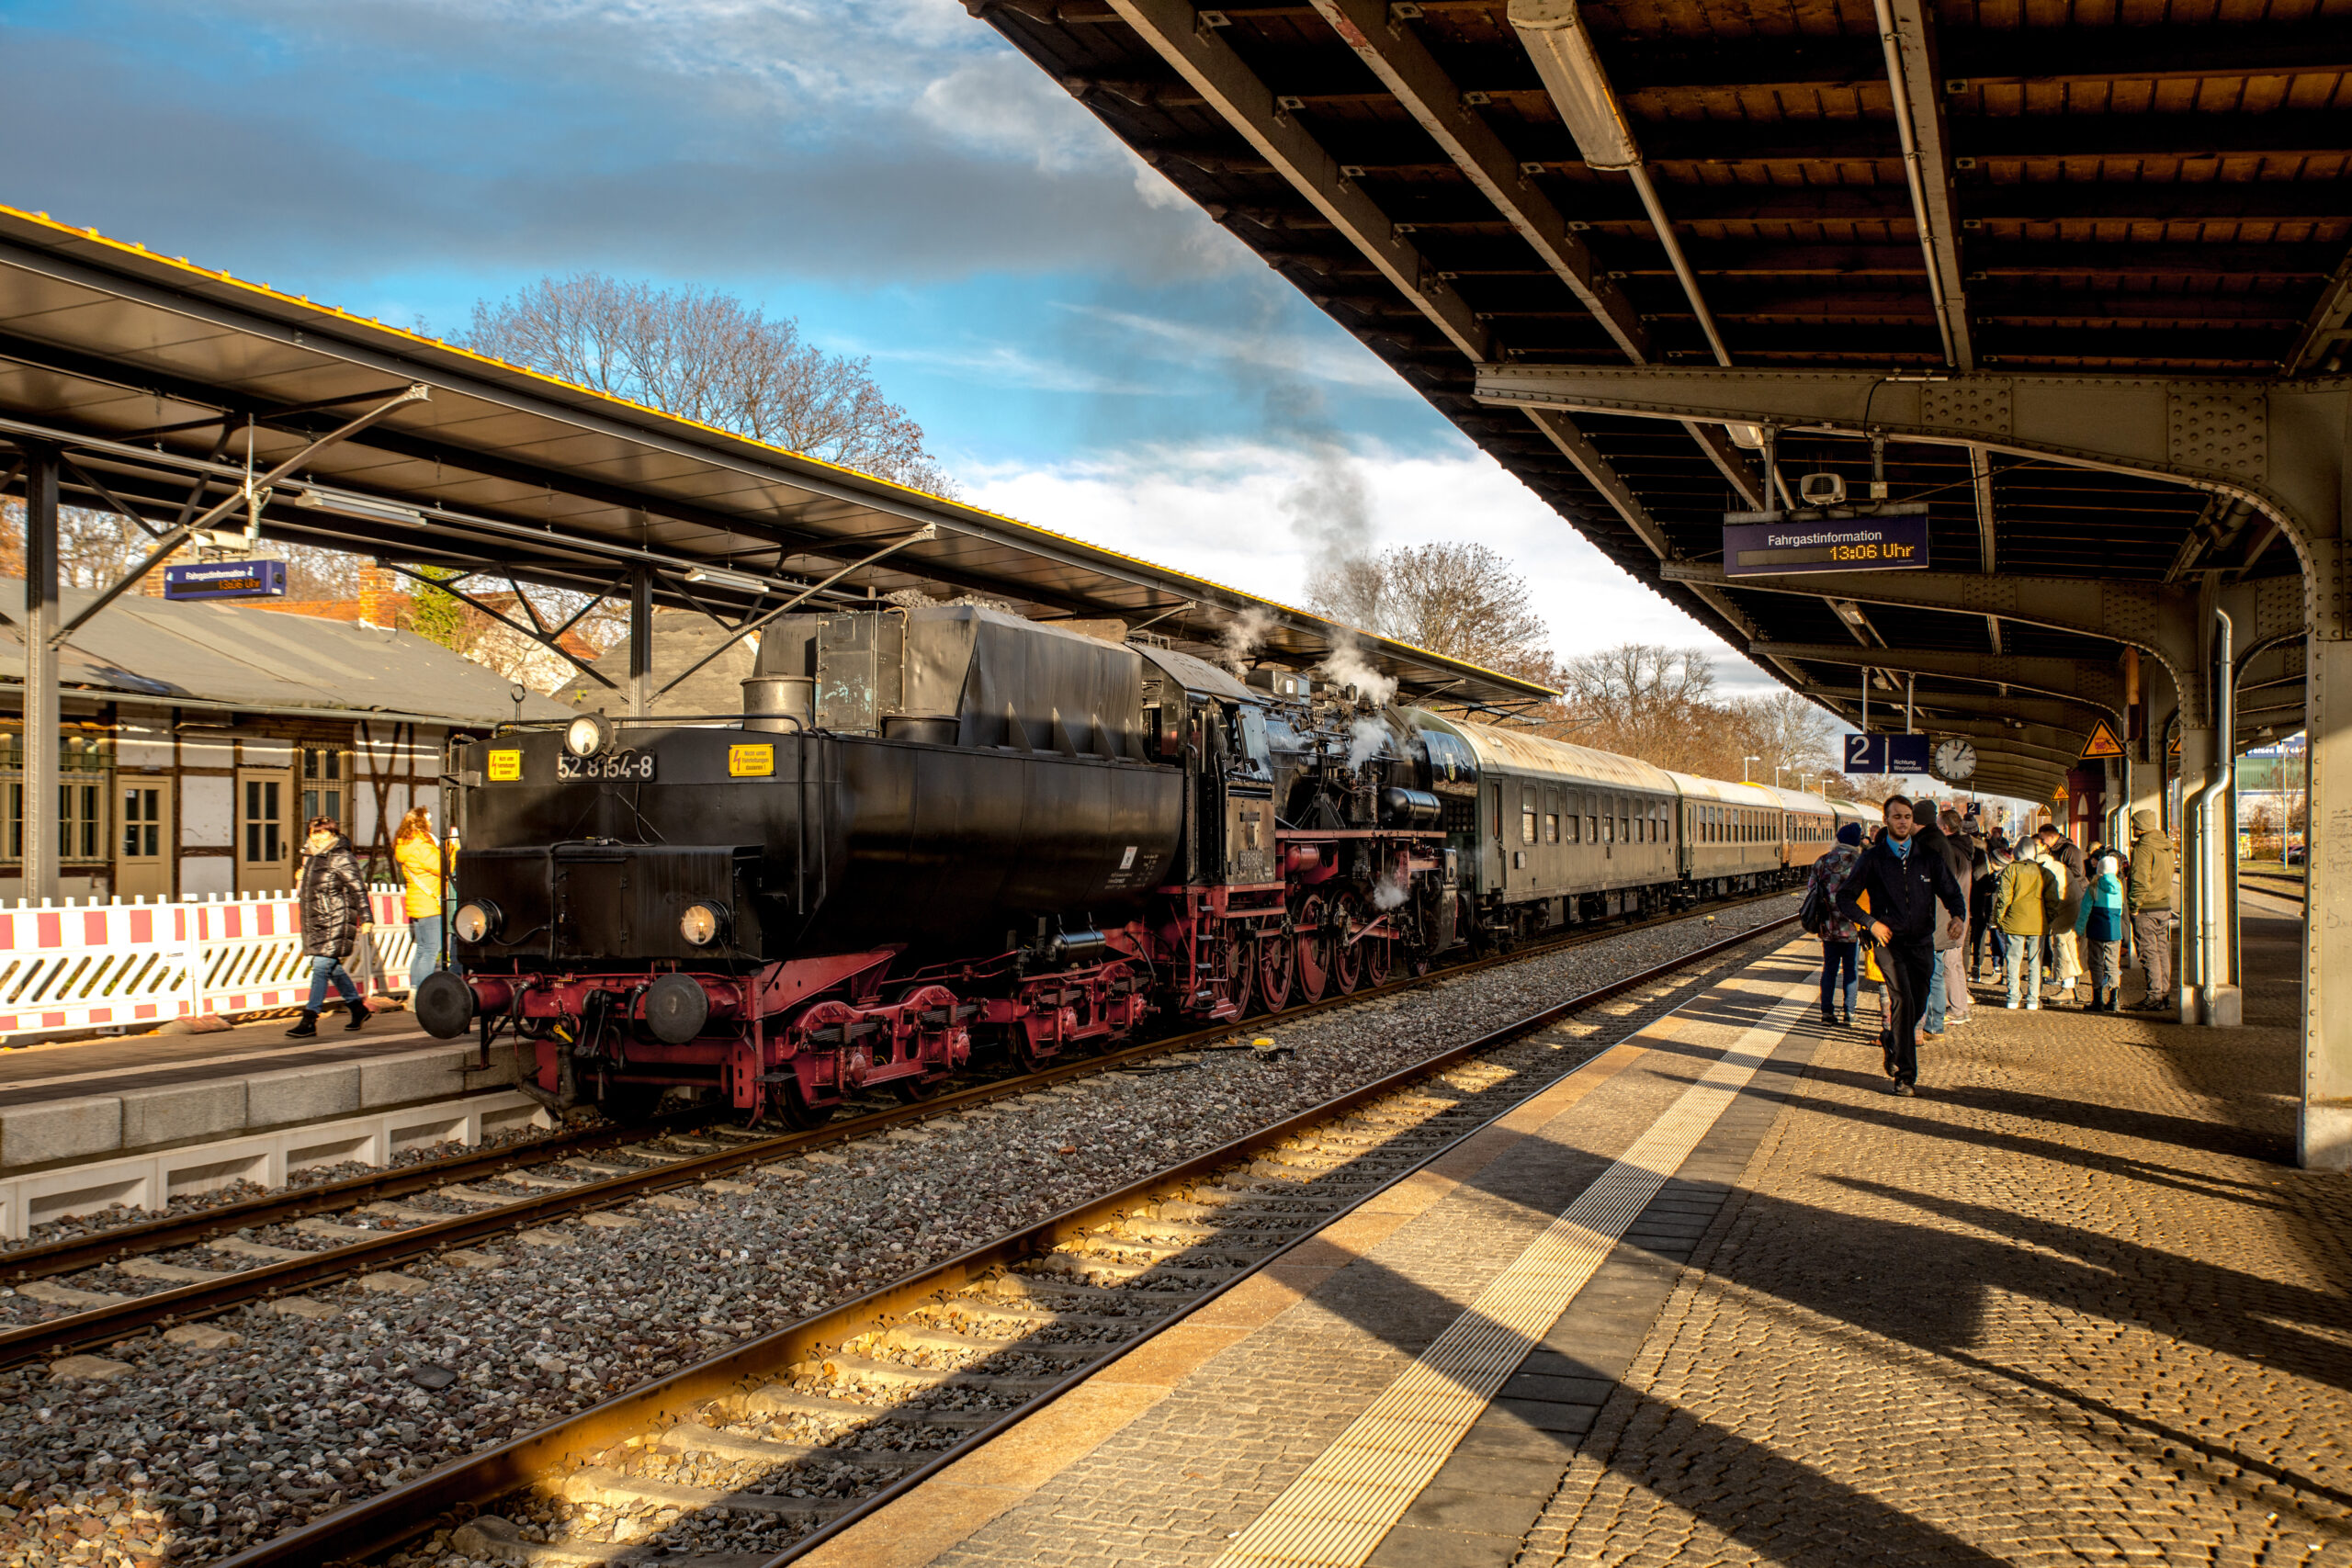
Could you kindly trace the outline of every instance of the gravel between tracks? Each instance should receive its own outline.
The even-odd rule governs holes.
[[[218,1557],[484,1446],[1116,1188],[1568,997],[1788,914],[1794,900],[1775,898],[1631,932],[1270,1029],[1288,1054],[1210,1050],[1173,1071],[1113,1072],[759,1169],[410,1268],[395,1288],[322,1287],[316,1319],[256,1303],[212,1321],[238,1340],[213,1349],[141,1337],[103,1352],[122,1369],[101,1382],[37,1366],[0,1374],[0,1565],[192,1562]]]

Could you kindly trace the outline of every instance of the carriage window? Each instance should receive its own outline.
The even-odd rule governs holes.
[[[1544,842],[1555,844],[1560,842],[1560,814],[1555,811],[1545,813],[1544,821]]]
[[[1619,837],[1627,841],[1633,841],[1632,822],[1630,816],[1623,813],[1622,802],[1619,820]]]
[[[1503,790],[1501,784],[1492,785],[1492,810],[1493,823],[1498,841],[1505,836]]]
[[[1522,808],[1521,817],[1522,842],[1531,844],[1536,842],[1536,829],[1537,815],[1535,792],[1531,788],[1522,791]]]
[[[1599,817],[1589,812],[1586,817],[1587,828],[1587,841],[1597,843],[1601,841]]]
[[[1615,840],[1614,827],[1616,819],[1612,817],[1603,816],[1600,819],[1603,830],[1602,837],[1604,841],[1613,843]]]
[[[1566,818],[1566,828],[1568,841],[1574,843],[1582,841],[1581,829],[1582,821],[1581,815],[1570,809]],[[1568,803],[1573,806],[1572,800]]]

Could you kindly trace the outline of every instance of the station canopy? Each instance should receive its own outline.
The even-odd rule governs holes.
[[[1214,659],[1238,615],[1260,610],[1256,659],[1304,670],[1347,643],[1400,685],[1399,699],[1508,715],[1549,698],[1547,688],[1382,637],[1357,635],[1308,613],[968,506],[666,414],[33,214],[0,208],[0,442],[59,452],[61,503],[123,512],[160,536],[230,502],[211,528],[243,531],[255,512],[264,537],[369,553],[401,567],[458,568],[457,592],[498,596],[488,607],[527,634],[552,636],[508,581],[627,597],[642,573],[655,603],[702,610],[727,626],[749,625],[809,589],[804,608],[851,607],[905,590],[988,598],[1041,621],[1111,623]],[[300,457],[264,491],[254,483]],[[20,461],[0,487],[17,494]]]
[[[1977,739],[1988,784],[2048,798],[2101,717],[2116,725],[2125,643],[2011,592],[1971,593],[1960,580],[2110,584],[2110,599],[2159,607],[2213,587],[2277,582],[2295,626],[2296,552],[2256,508],[2186,483],[2015,451],[1994,403],[2074,388],[2089,431],[2117,385],[2206,386],[2210,409],[2341,370],[2352,290],[2352,17],[2317,6],[2006,6],[1852,0],[1801,7],[1754,0],[1657,6],[1592,0],[1310,0],[1195,6],[1187,0],[967,0],[970,8],[1609,556],[1792,685],[1858,723],[1916,693],[1922,727]],[[1766,509],[1761,422],[1680,415],[1746,400],[1786,411],[1774,420],[1779,479],[1837,470],[1864,497],[1875,457],[1861,431],[1887,428],[1882,471],[1893,500],[1927,505],[1934,587],[1881,581],[1877,597],[1797,580],[1731,581],[1721,570],[1724,514]],[[2279,646],[2246,672],[2239,742],[2301,723],[2301,649]]]

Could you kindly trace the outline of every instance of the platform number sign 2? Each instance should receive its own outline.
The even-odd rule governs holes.
[[[1887,767],[1887,739],[1884,735],[1848,734],[1844,739],[1844,771],[1849,773],[1878,773],[1885,772]]]

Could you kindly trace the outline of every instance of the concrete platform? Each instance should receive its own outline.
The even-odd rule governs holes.
[[[828,1568],[1031,1563],[1414,1564],[2036,1562],[2352,1563],[2352,1184],[2291,1168],[2298,933],[2291,902],[2247,896],[2247,1028],[2196,1030],[2143,1016],[1979,1009],[1925,1055],[1919,1097],[1894,1097],[1869,1039],[1818,1024],[1810,987],[1818,945],[1802,938],[1630,1040],[978,1452],[803,1560]]]
[[[167,1149],[512,1087],[516,1077],[511,1052],[494,1050],[489,1071],[469,1071],[478,1053],[469,1044],[434,1041],[404,1011],[377,1014],[362,1031],[345,1033],[336,1014],[327,1015],[316,1040],[288,1041],[283,1018],[206,1034],[151,1035],[36,1045],[0,1052],[0,1179],[117,1156]]]

